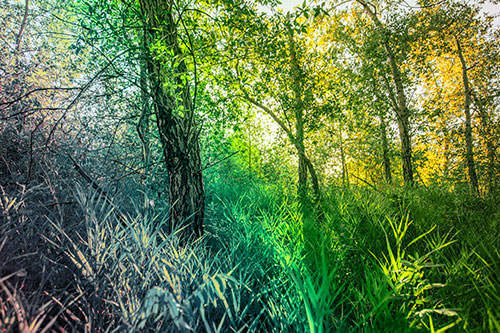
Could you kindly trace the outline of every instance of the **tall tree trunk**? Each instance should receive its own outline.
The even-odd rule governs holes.
[[[392,183],[391,163],[390,162],[389,148],[387,134],[387,123],[386,123],[384,114],[382,110],[379,111],[380,125],[380,131],[382,143],[383,162],[385,179],[387,183]]]
[[[311,162],[306,156],[304,142],[304,113],[303,88],[301,84],[302,70],[298,62],[296,48],[292,29],[289,29],[288,32],[291,63],[291,74],[294,94],[295,126],[295,145],[298,151],[298,156],[299,160],[298,171],[299,175],[298,192],[299,199],[303,202],[305,201],[307,193],[307,171],[310,175],[314,193],[314,202],[318,204],[320,197],[319,182],[314,168]]]
[[[301,70],[296,57],[295,45],[294,44],[292,32],[290,30],[289,35],[289,44],[292,62],[291,76],[293,80],[294,101],[295,119],[295,141],[298,150],[304,152],[304,129],[303,112],[302,89],[300,82]],[[308,170],[305,159],[305,153],[298,153],[298,198],[301,203],[305,203],[307,196],[307,186]]]
[[[338,129],[338,135],[340,152],[341,156],[342,172],[342,182],[343,186],[349,186],[349,178],[345,155],[343,138],[342,127],[339,120]]]
[[[396,87],[397,99],[396,118],[397,118],[401,144],[401,153],[403,172],[403,176],[405,185],[413,185],[414,181],[413,177],[412,158],[412,153],[410,133],[409,122],[409,110],[408,112],[406,97],[399,68],[396,62],[395,56],[386,39],[384,42],[384,47],[387,53],[388,59],[390,63],[393,80]]]
[[[362,0],[357,0],[363,7],[365,11],[370,17],[376,26],[383,35],[383,44],[390,66],[394,84],[396,88],[396,93],[397,97],[395,106],[401,144],[401,152],[403,175],[405,185],[414,185],[412,162],[412,152],[410,132],[409,121],[409,112],[400,69],[397,63],[395,55],[389,44],[389,38],[387,30],[372,9],[370,4],[366,1]]]
[[[443,123],[442,126],[443,135],[444,139],[444,159],[442,169],[443,167],[443,174],[446,179],[447,180],[449,176],[450,164],[450,137],[448,128],[446,123]]]
[[[142,163],[143,169],[140,181],[142,189],[143,203],[144,208],[146,208],[148,203],[147,204],[145,186],[145,181],[149,172],[150,156],[150,143],[149,139],[150,121],[150,91],[148,83],[148,57],[146,41],[147,31],[143,28],[143,54],[140,63],[140,80],[139,84],[141,91],[141,97],[142,107],[140,116],[136,126],[136,130],[141,141],[142,153]]]
[[[280,126],[296,149],[299,161],[298,170],[299,174],[298,195],[300,200],[306,199],[307,187],[308,173],[310,177],[314,195],[313,202],[318,210],[318,216],[323,216],[320,204],[321,195],[318,176],[312,163],[306,154],[304,142],[304,122],[303,118],[304,114],[303,89],[301,82],[302,71],[298,62],[292,30],[288,30],[289,38],[289,44],[292,68],[290,73],[292,80],[292,88],[294,95],[295,127],[295,134],[278,116],[273,110],[251,97],[243,87],[240,88],[243,93],[241,97],[264,111]]]
[[[497,185],[497,181],[495,176],[496,162],[496,152],[495,145],[493,141],[493,136],[491,132],[490,121],[490,117],[486,109],[484,104],[478,96],[473,92],[471,87],[471,93],[479,112],[480,120],[481,124],[480,129],[480,133],[483,140],[486,146],[487,150],[488,167],[487,171],[488,185],[488,190],[491,191],[495,189]]]
[[[16,65],[20,64],[19,63],[19,58],[21,50],[21,46],[23,35],[24,32],[26,27],[28,15],[29,15],[29,0],[25,0],[25,8],[23,16],[23,19],[18,33],[16,41],[15,53],[16,61]]]
[[[198,133],[194,107],[189,87],[189,83],[185,76],[188,72],[185,57],[178,43],[177,28],[173,12],[173,0],[139,0],[140,8],[146,29],[146,44],[149,52],[148,63],[150,84],[159,133],[168,174],[169,185],[170,231],[183,227],[181,237],[184,242],[187,238],[202,236],[203,232],[204,206],[205,195],[204,190]],[[164,60],[167,52],[155,50],[156,43],[160,43],[173,55],[169,60]],[[173,78],[168,78],[164,71],[166,67],[171,69],[174,73]]]
[[[471,188],[474,192],[478,193],[479,189],[477,176],[475,168],[472,134],[472,124],[471,113],[470,109],[471,101],[471,91],[467,72],[467,68],[465,60],[463,54],[461,45],[459,40],[457,36],[455,36],[455,39],[457,47],[457,53],[461,63],[462,71],[462,76],[465,99],[464,104],[464,110],[466,118],[465,123],[466,158],[466,162],[468,170],[469,179]]]

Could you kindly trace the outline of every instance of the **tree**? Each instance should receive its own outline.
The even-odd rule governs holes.
[[[491,65],[498,57],[498,44],[491,36],[491,19],[479,18],[479,7],[450,1],[437,4],[427,3],[420,16],[420,24],[424,33],[414,47],[413,56],[421,66],[420,75],[423,85],[427,92],[427,98],[435,108],[441,109],[440,117],[450,116],[455,112],[455,118],[461,114],[465,115],[463,135],[464,145],[462,149],[470,186],[476,194],[479,190],[479,180],[477,159],[481,157],[474,142],[475,128],[482,139],[486,148],[487,180],[488,186],[491,190],[495,185],[496,151],[494,143],[494,137],[490,123],[491,112],[487,109],[493,107],[492,99],[488,97],[495,89],[495,70]],[[450,136],[447,121],[442,121],[440,126],[445,137]],[[476,122],[473,116],[474,108],[478,116]],[[445,148],[449,149],[448,138]]]
[[[410,114],[400,66],[394,49],[391,43],[393,36],[391,32],[383,23],[377,13],[377,8],[374,4],[364,0],[355,0],[362,6],[364,10],[374,23],[380,35],[382,45],[385,51],[390,68],[393,82],[396,92],[396,96],[394,108],[396,112],[396,116],[398,123],[401,146],[401,154],[403,170],[403,177],[406,185],[413,185],[412,152],[410,130],[410,126],[409,122]]]
[[[298,161],[298,181],[297,192],[300,202],[306,203],[308,179],[310,179],[313,192],[313,204],[318,206],[321,198],[319,179],[315,168],[306,150],[306,140],[307,114],[311,112],[312,95],[310,75],[305,68],[306,64],[303,52],[303,41],[299,39],[298,33],[305,31],[305,21],[301,22],[300,13],[289,14],[285,15],[275,13],[272,23],[265,17],[254,14],[254,24],[245,27],[247,41],[240,41],[239,48],[233,49],[228,47],[227,51],[231,59],[235,59],[235,73],[229,75],[229,81],[239,81],[240,98],[269,115],[285,134],[297,153]],[[241,27],[233,25],[230,32],[233,38],[231,42],[236,44],[238,34]],[[272,28],[272,36],[263,35],[261,31]],[[266,99],[271,103],[266,103]]]
[[[316,41],[323,55],[321,64],[318,68],[317,94],[324,100],[324,115],[322,123],[338,122],[338,131],[348,133],[352,141],[357,141],[351,150],[351,157],[358,155],[355,162],[359,165],[362,159],[359,155],[364,149],[364,153],[373,156],[372,163],[361,166],[363,181],[369,176],[372,180],[382,178],[377,176],[378,165],[382,163],[381,173],[387,182],[392,182],[390,129],[389,122],[393,119],[388,115],[397,103],[393,97],[393,90],[390,84],[390,70],[386,65],[387,58],[384,50],[379,47],[379,35],[376,27],[358,16],[358,11],[346,9],[331,9],[329,15],[316,20],[312,38]],[[347,174],[347,165],[345,156],[348,149],[342,142],[340,161],[342,165],[343,175]],[[338,133],[331,136],[342,138]],[[370,160],[364,157],[364,161]]]
[[[461,64],[462,72],[462,78],[464,94],[464,101],[465,123],[466,158],[470,184],[473,191],[477,193],[479,189],[478,181],[476,171],[474,159],[472,136],[471,105],[472,100],[471,95],[471,90],[469,82],[467,66],[463,53],[461,44],[458,36],[454,35],[455,40],[457,49],[457,54]]]
[[[177,25],[182,19],[182,13],[175,13],[177,4],[172,0],[167,1],[151,0],[140,0],[139,3],[145,32],[144,36],[148,54],[147,59],[150,89],[165,160],[168,172],[170,213],[169,218],[171,230],[181,227],[186,228],[181,232],[185,239],[193,236],[200,237],[203,233],[204,205],[205,196],[202,173],[199,140],[199,127],[196,114],[194,98],[191,94],[190,73],[186,52],[182,49],[187,49],[193,52],[192,45],[180,45]],[[189,64],[196,71],[196,62]]]

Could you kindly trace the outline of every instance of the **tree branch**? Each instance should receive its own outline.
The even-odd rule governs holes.
[[[249,96],[247,92],[246,91],[242,89],[242,91],[244,95],[239,95],[239,98],[240,97],[254,105],[258,107],[268,114],[268,115],[272,117],[275,122],[282,128],[289,137],[293,144],[295,141],[295,137],[292,132],[281,119],[277,116],[275,112],[266,106]]]

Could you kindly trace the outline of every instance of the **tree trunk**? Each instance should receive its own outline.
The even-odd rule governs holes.
[[[447,126],[444,122],[442,125],[443,136],[444,138],[444,153],[443,170],[443,174],[447,181],[448,180],[450,167],[450,138],[449,131]]]
[[[405,185],[410,186],[414,184],[412,164],[412,153],[410,133],[409,122],[409,113],[400,70],[396,61],[395,55],[388,42],[388,33],[384,26],[371,8],[369,3],[363,0],[357,0],[363,7],[366,12],[383,35],[383,45],[387,55],[388,60],[390,64],[393,81],[396,88],[397,97],[395,106],[401,144],[401,152],[403,175]]]
[[[409,133],[409,121],[407,111],[403,111],[399,110],[398,115],[398,125],[401,143],[401,154],[403,166],[403,177],[405,185],[409,186],[413,185],[414,181],[413,177],[412,160],[412,156],[411,141]]]
[[[487,171],[488,185],[488,190],[491,191],[495,189],[497,185],[496,180],[495,174],[496,162],[496,152],[495,145],[492,139],[493,137],[490,126],[490,117],[488,113],[485,108],[484,104],[477,95],[473,93],[471,88],[471,94],[474,99],[479,111],[481,125],[480,129],[480,133],[485,145],[486,145],[487,151],[488,167]]]
[[[384,42],[384,47],[387,53],[395,86],[396,86],[397,100],[396,116],[397,118],[401,144],[401,152],[403,172],[403,176],[405,185],[413,185],[414,181],[413,177],[412,160],[412,154],[410,133],[409,124],[409,110],[408,112],[406,97],[399,68],[396,63],[395,56],[386,39]]]
[[[309,158],[306,156],[304,151],[298,153],[302,154],[305,163],[310,176],[314,194],[313,203],[318,204],[321,198],[321,194],[319,184],[319,180],[317,176],[317,174],[313,165]]]
[[[291,142],[297,150],[298,155],[300,160],[302,159],[308,171],[311,178],[312,187],[315,194],[314,201],[319,203],[320,196],[320,192],[319,181],[314,167],[312,163],[306,155],[304,146],[298,145],[294,135],[290,129],[286,125],[276,114],[273,110],[264,105],[258,101],[249,96],[247,92],[243,88],[242,90],[243,94],[242,98],[254,105],[258,107],[268,114],[280,127],[285,133]]]
[[[290,75],[292,80],[294,95],[295,126],[295,140],[297,149],[303,152],[305,150],[304,145],[304,133],[303,110],[304,107],[302,99],[302,89],[300,81],[301,75],[301,69],[298,63],[293,36],[293,32],[290,28],[288,31],[290,55],[291,59],[291,66]],[[307,195],[307,172],[308,172],[305,160],[305,154],[298,153],[298,196],[299,200],[303,205],[306,201]]]
[[[298,189],[297,193],[299,200],[302,204],[306,202],[307,194],[307,188],[308,170],[307,165],[304,158],[302,154],[298,154]]]
[[[145,185],[145,181],[149,172],[150,156],[150,143],[149,139],[150,121],[150,91],[148,83],[148,58],[146,40],[147,31],[143,30],[143,55],[140,62],[140,80],[139,84],[141,91],[141,97],[142,107],[140,116],[136,126],[136,130],[141,141],[142,153],[142,159],[143,169],[140,181],[142,189],[143,202],[143,206],[147,207]]]
[[[338,130],[338,135],[340,152],[341,156],[342,172],[342,182],[343,186],[349,186],[349,179],[348,170],[347,168],[345,156],[343,139],[342,126],[339,121]]]
[[[170,231],[183,228],[180,234],[183,241],[194,236],[199,238],[203,233],[204,205],[205,195],[202,174],[199,140],[194,107],[186,75],[189,73],[185,61],[185,57],[178,43],[177,28],[173,13],[173,1],[151,0],[140,0],[139,2],[146,29],[146,43],[149,52],[148,63],[150,84],[159,133],[168,174],[169,183]],[[158,42],[169,51],[154,50]],[[174,75],[167,78],[165,68],[170,68]],[[173,55],[165,61],[165,53]]]
[[[380,123],[380,131],[382,143],[383,162],[385,179],[387,183],[392,183],[391,162],[390,164],[389,148],[387,134],[387,125],[385,119],[384,114],[382,110],[379,111]]]
[[[293,86],[295,107],[295,118],[296,122],[295,127],[295,145],[298,151],[299,164],[298,167],[299,177],[298,192],[299,200],[305,202],[307,191],[307,171],[310,175],[314,193],[314,198],[313,202],[316,204],[319,203],[320,196],[319,183],[314,167],[311,162],[306,156],[304,142],[304,122],[303,118],[304,114],[303,89],[301,84],[302,74],[302,70],[298,62],[296,48],[292,29],[290,28],[288,31],[291,67],[291,74]]]
[[[475,170],[475,166],[473,149],[471,115],[470,107],[471,103],[471,92],[468,77],[466,64],[459,39],[455,36],[456,43],[458,56],[460,60],[462,68],[462,76],[465,99],[464,104],[464,109],[466,118],[465,123],[465,130],[466,152],[466,161],[471,189],[478,194],[479,189],[477,175]]]
[[[19,63],[19,58],[21,50],[21,46],[23,34],[26,27],[28,15],[29,15],[29,0],[25,0],[25,8],[23,16],[23,19],[18,33],[16,41],[15,53],[16,61],[16,65],[20,64]]]

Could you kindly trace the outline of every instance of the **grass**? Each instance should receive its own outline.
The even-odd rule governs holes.
[[[424,331],[441,332],[449,330],[498,331],[500,320],[499,275],[498,220],[497,199],[493,196],[480,199],[453,193],[441,188],[403,190],[390,188],[379,193],[366,189],[329,188],[324,198],[325,218],[321,223],[306,214],[286,190],[256,182],[247,186],[226,191],[222,183],[211,189],[205,237],[185,247],[180,246],[176,233],[167,234],[162,231],[168,217],[161,206],[154,209],[122,199],[120,205],[114,205],[90,190],[77,186],[72,195],[77,213],[70,215],[53,208],[53,212],[35,220],[27,212],[33,201],[29,191],[2,193],[2,236],[0,240],[0,255],[8,260],[2,264],[0,280],[1,318],[0,329],[28,332],[57,330],[62,331],[141,332],[172,331],[240,332],[255,331],[278,332],[327,332]],[[14,265],[20,269],[6,274],[8,266]],[[17,232],[19,243],[12,240]],[[39,258],[35,263],[30,256]]]
[[[499,304],[493,295],[497,295],[499,281],[498,232],[494,230],[498,216],[498,200],[495,196],[476,198],[459,193],[453,193],[441,188],[398,190],[390,189],[381,193],[360,189],[356,191],[336,192],[338,205],[332,215],[346,225],[361,251],[368,250],[376,260],[390,282],[391,296],[402,296],[406,298],[394,301],[400,304],[397,311],[403,311],[413,327],[431,331],[448,328],[471,331],[495,331],[498,314]],[[379,290],[378,286],[366,277],[370,290]],[[384,299],[382,290],[380,299]]]

